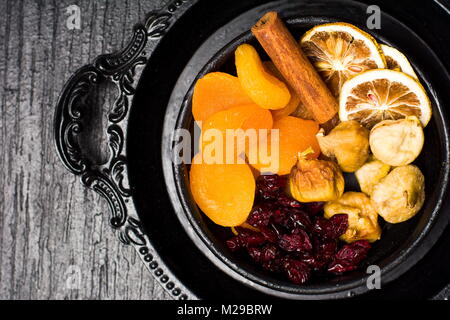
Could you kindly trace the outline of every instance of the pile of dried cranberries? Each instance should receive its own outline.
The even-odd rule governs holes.
[[[365,259],[371,246],[369,242],[365,240],[356,241],[350,244],[345,244],[337,239],[348,229],[348,218],[346,214],[339,214],[327,219],[320,215],[324,203],[300,203],[287,196],[284,191],[286,187],[287,177],[275,175],[260,175],[256,181],[257,189],[257,198],[254,206],[246,222],[254,229],[240,227],[236,228],[238,235],[228,240],[227,245],[231,251],[246,250],[253,261],[269,272],[278,273],[284,273],[291,282],[298,284],[304,283],[310,279],[313,272],[339,274],[357,269],[358,265]]]

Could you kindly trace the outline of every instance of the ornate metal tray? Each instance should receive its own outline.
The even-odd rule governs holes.
[[[164,120],[178,115],[165,113],[167,105],[177,99],[183,99],[185,91],[180,98],[177,92],[171,93],[182,71],[189,72],[191,55],[207,40],[221,48],[224,38],[209,38],[211,34],[234,18],[251,9],[255,12],[264,10],[266,1],[251,0],[238,4],[234,1],[175,0],[160,10],[149,13],[144,22],[136,25],[130,43],[121,51],[100,56],[74,73],[65,85],[56,108],[54,123],[54,132],[57,150],[63,163],[70,172],[80,177],[82,183],[104,197],[108,203],[111,210],[110,224],[123,244],[133,246],[152,275],[176,299],[219,298],[224,297],[269,299],[268,295],[248,287],[220,270],[195,246],[188,235],[193,229],[185,229],[175,215],[169,195],[164,182],[162,158],[160,154]],[[442,240],[425,256],[420,263],[391,284],[382,292],[371,292],[365,297],[406,297],[412,291],[420,287],[422,297],[433,295],[450,281],[450,272],[442,265],[450,262],[448,251],[449,235],[448,229]],[[110,153],[108,161],[102,165],[92,162],[79,137],[86,125],[88,110],[101,107],[94,104],[89,97],[103,83],[112,83],[117,89],[117,97],[108,115],[106,132]],[[430,268],[440,273],[440,280],[426,276],[417,282],[415,274],[422,273]],[[266,6],[276,7],[279,2],[273,2]],[[435,263],[440,257],[441,263]]]

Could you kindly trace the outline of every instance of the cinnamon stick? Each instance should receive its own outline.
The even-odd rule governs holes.
[[[276,12],[268,12],[253,26],[251,30],[271,59],[277,68],[299,96],[303,104],[313,116],[316,121],[322,124],[330,120],[337,114],[338,108],[338,103],[328,88],[303,52],[299,45],[280,18]]]

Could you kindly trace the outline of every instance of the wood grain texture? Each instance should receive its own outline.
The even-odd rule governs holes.
[[[41,0],[5,0],[0,2],[0,88],[1,110],[0,133],[1,144],[0,163],[0,259],[0,299],[170,299],[145,268],[133,248],[121,245],[108,224],[109,210],[105,201],[93,192],[83,187],[78,179],[66,171],[57,156],[53,141],[52,123],[55,105],[62,87],[74,70],[91,61],[99,54],[116,51],[127,43],[134,23],[142,20],[147,12],[163,5],[167,1],[133,0],[67,0],[61,1]],[[66,8],[74,3],[81,8],[81,30],[69,30],[66,25],[68,15]],[[107,103],[113,100],[110,92],[99,98]]]

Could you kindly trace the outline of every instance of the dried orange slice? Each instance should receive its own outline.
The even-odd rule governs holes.
[[[387,45],[381,44],[381,48],[385,57],[388,70],[389,69],[399,71],[406,73],[414,78],[418,79],[417,75],[405,55],[395,48],[391,47]]]
[[[399,119],[409,116],[415,116],[420,119],[421,123],[425,128],[431,117],[432,113],[430,101],[423,87],[417,80],[402,72],[386,69],[378,69],[374,70],[370,70],[360,74],[345,82],[342,88],[339,100],[339,116],[341,121],[356,120],[369,129],[382,120]]]
[[[385,68],[386,64],[382,51],[376,40],[367,33],[348,23],[339,22],[319,25],[306,32],[300,41],[300,45],[305,53],[328,86],[332,92],[337,98],[344,82],[357,74],[370,69]]]

